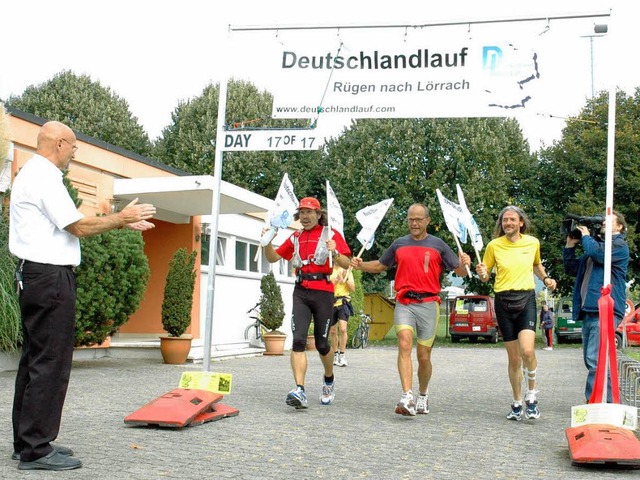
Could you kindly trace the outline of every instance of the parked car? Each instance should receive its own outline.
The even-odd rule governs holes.
[[[640,303],[633,308],[633,304],[628,300],[627,303],[631,306],[620,324],[615,331],[615,343],[617,348],[621,348],[623,343],[623,333],[626,328],[627,346],[640,346]]]
[[[554,330],[557,342],[559,344],[565,343],[570,340],[577,340],[582,341],[582,320],[573,320],[573,312],[572,297],[561,297],[555,304],[554,314],[555,320],[555,325]]]
[[[449,323],[449,331],[452,343],[457,343],[463,338],[467,338],[472,342],[477,342],[479,338],[483,338],[492,343],[497,343],[500,335],[494,307],[494,300],[492,297],[480,295],[467,295],[456,297],[453,310],[450,314]]]

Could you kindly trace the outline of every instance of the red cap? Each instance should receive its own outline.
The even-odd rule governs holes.
[[[302,199],[301,199],[299,203],[298,210],[302,209],[306,209],[321,210],[320,202],[315,198],[311,197],[306,197]]]

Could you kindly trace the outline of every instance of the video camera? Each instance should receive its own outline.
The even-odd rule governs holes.
[[[580,226],[584,226],[588,228],[590,235],[597,239],[600,239],[601,228],[605,218],[604,216],[580,216],[572,214],[567,214],[565,219],[562,221],[561,232],[562,234],[574,239],[582,239],[582,232],[576,227]]]

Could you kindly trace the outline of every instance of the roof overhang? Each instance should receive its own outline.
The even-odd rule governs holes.
[[[156,208],[157,212],[154,218],[172,223],[188,223],[191,216],[208,215],[212,214],[212,202],[216,184],[212,175],[201,176],[163,177],[124,179],[114,179],[114,198],[122,207],[137,197],[140,203],[152,203]],[[255,213],[266,212],[272,205],[273,201],[225,181],[221,180],[219,214],[237,213]]]

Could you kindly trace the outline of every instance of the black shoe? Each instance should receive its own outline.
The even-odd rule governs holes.
[[[53,449],[59,453],[64,456],[73,456],[73,452],[70,448],[59,445],[57,445],[52,443],[50,444]],[[16,460],[16,461],[20,460],[20,452],[13,452],[12,457],[11,455],[12,460]]]
[[[18,469],[23,470],[51,470],[55,471],[68,470],[79,468],[82,466],[82,462],[79,460],[70,456],[63,455],[55,450],[49,454],[31,462],[25,462],[21,461],[18,465]]]

